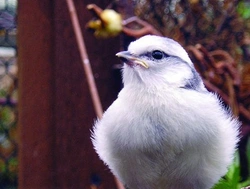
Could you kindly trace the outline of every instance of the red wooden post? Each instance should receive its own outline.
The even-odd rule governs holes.
[[[52,1],[46,0],[41,3],[38,1],[19,0],[18,5],[18,54],[19,80],[18,125],[20,133],[19,154],[19,184],[20,188],[43,188],[49,186],[53,187],[54,179],[54,159],[53,155],[54,141],[54,128],[53,109],[54,102],[52,92],[54,88],[52,63],[53,59],[53,21],[52,17],[53,13],[52,9],[53,5]]]
[[[90,130],[96,117],[91,100],[89,91],[81,61],[67,7],[66,1],[62,0],[43,0],[45,1],[35,0],[31,1],[25,0],[19,0],[18,17],[18,53],[19,69],[19,119],[20,141],[19,159],[20,163],[19,180],[19,188],[90,188],[92,174],[96,174],[100,176],[103,184],[103,188],[114,188],[114,183],[112,175],[99,159],[93,149],[90,138]],[[115,99],[116,92],[113,88],[112,65],[118,62],[114,55],[119,49],[119,38],[104,40],[98,40],[94,38],[92,34],[85,29],[85,24],[92,16],[85,6],[93,1],[78,0],[74,0],[80,21],[89,57],[97,84],[97,86],[104,109]],[[99,0],[94,2],[104,8],[109,1]]]

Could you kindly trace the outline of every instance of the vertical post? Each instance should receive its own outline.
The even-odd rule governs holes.
[[[54,122],[53,117],[53,95],[54,91],[53,72],[53,18],[53,4],[51,0],[44,0],[42,3],[37,0],[32,1],[24,0],[19,0],[18,5],[18,67],[19,71],[18,80],[19,84],[18,117],[18,125],[20,138],[19,149],[19,180],[18,184],[20,189],[31,188],[52,188],[54,181],[54,171],[53,166],[54,162],[53,151],[54,136],[53,129]]]
[[[67,8],[66,1],[58,0],[46,0],[42,1],[38,0],[19,0],[18,15],[18,53],[19,75],[19,121],[18,125],[20,133],[19,156],[19,162],[20,166],[19,175],[19,189],[34,188],[46,188],[50,189],[57,188],[90,188],[92,175],[98,175],[101,179],[102,188],[114,188],[115,184],[112,175],[100,160],[94,150],[90,139],[92,126],[96,117],[81,60],[74,33]],[[115,54],[119,49],[119,38],[103,40],[99,40],[94,37],[92,33],[86,31],[85,25],[92,17],[91,13],[86,9],[87,1],[83,0],[74,0],[80,22],[81,28],[84,34],[89,57],[92,67],[94,77],[104,109],[108,107],[116,97],[116,92],[113,87],[115,82],[112,75],[112,66],[120,60],[116,59]],[[109,0],[99,0],[95,2],[103,8],[109,4]]]

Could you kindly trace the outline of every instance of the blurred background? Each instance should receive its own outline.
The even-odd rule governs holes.
[[[16,24],[16,20],[17,0],[12,0],[6,1],[2,0],[0,3],[0,188],[5,188],[9,186],[17,187],[18,164],[18,160],[17,155],[18,151],[17,128],[17,52],[16,37],[17,29]]]
[[[40,188],[75,188],[108,189],[117,188],[114,179],[108,168],[99,159],[93,149],[90,138],[92,126],[97,116],[94,109],[85,73],[69,13],[66,0],[0,0],[0,189],[11,188],[35,189]],[[129,43],[137,38],[147,34],[153,34],[173,38],[182,44],[189,54],[208,89],[219,94],[225,106],[229,106],[242,123],[241,132],[241,138],[235,160],[229,172],[215,188],[222,189],[230,188],[235,189],[250,185],[250,144],[249,140],[250,132],[250,0],[244,0],[108,0],[73,0],[93,72],[102,107],[104,111],[113,101],[122,87],[121,73],[122,63],[114,56],[118,51],[126,49]],[[111,9],[117,12],[111,16],[102,14],[104,9]],[[87,8],[90,3],[95,4]]]

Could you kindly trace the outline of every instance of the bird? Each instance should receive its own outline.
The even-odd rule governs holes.
[[[104,113],[102,117],[94,122],[91,138],[94,148],[100,158],[109,168],[114,175],[129,189],[211,189],[227,172],[229,166],[233,160],[239,138],[239,132],[240,122],[222,102],[218,95],[207,90],[187,53],[179,43],[170,38],[151,35],[146,35],[130,43],[127,50],[115,54],[124,62],[122,73],[124,85],[117,98]]]

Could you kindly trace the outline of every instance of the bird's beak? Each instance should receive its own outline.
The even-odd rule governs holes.
[[[136,64],[139,65],[140,65],[147,69],[149,68],[148,64],[143,61],[137,57],[133,55],[127,51],[123,51],[116,54],[116,56],[120,58],[123,62],[131,66]]]

